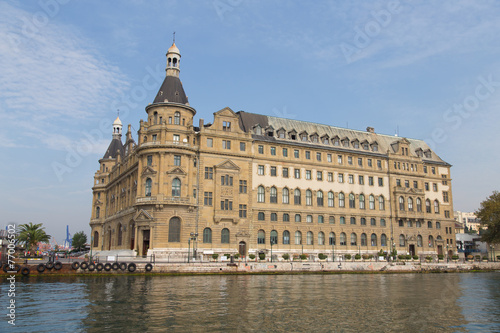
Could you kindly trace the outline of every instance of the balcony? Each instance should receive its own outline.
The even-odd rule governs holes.
[[[191,197],[177,197],[167,196],[161,194],[154,196],[142,196],[136,198],[136,204],[141,205],[153,204],[172,205],[196,205],[196,199]]]

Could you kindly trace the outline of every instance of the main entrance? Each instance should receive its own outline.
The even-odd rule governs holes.
[[[410,244],[409,247],[409,254],[412,256],[416,255],[415,254],[415,246],[414,244]]]
[[[142,255],[145,256],[146,256],[150,245],[150,230],[144,230],[143,233],[143,244]]]
[[[242,241],[240,242],[239,243],[239,253],[241,257],[246,256],[246,242]]]

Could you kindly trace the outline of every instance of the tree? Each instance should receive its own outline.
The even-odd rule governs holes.
[[[81,231],[74,234],[72,240],[72,246],[73,248],[78,250],[79,251],[84,247],[87,241],[87,237],[85,233],[82,231]]]
[[[28,224],[23,224],[18,226],[18,231],[19,233],[18,238],[18,242],[31,252],[34,252],[39,242],[48,243],[51,237],[50,235],[47,235],[42,224],[34,224],[31,222]]]
[[[500,243],[500,194],[498,191],[494,191],[492,195],[488,199],[480,203],[480,209],[475,212],[476,216],[481,220],[481,224],[487,228],[482,228],[480,233],[482,241],[492,244]]]

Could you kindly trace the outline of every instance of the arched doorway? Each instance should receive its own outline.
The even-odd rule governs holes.
[[[246,255],[246,242],[242,241],[240,241],[239,244],[239,252],[240,256],[245,257]]]

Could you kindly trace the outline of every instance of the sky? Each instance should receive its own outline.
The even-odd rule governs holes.
[[[67,224],[71,234],[82,231],[89,235],[93,177],[111,140],[112,124],[119,109],[124,128],[130,123],[136,140],[140,120],[146,118],[145,107],[153,101],[165,74],[166,52],[172,43],[174,30],[176,44],[181,53],[180,76],[191,106],[196,109],[195,125],[200,118],[212,123],[213,113],[225,108],[362,130],[371,125],[378,133],[425,140],[442,159],[451,164],[454,210],[473,211],[495,190],[499,190],[500,92],[500,2],[496,1],[279,1],[226,0],[166,1],[84,1],[66,0],[6,1],[0,2],[0,209],[2,216],[0,228],[12,223],[42,223],[58,244],[64,243]]]

